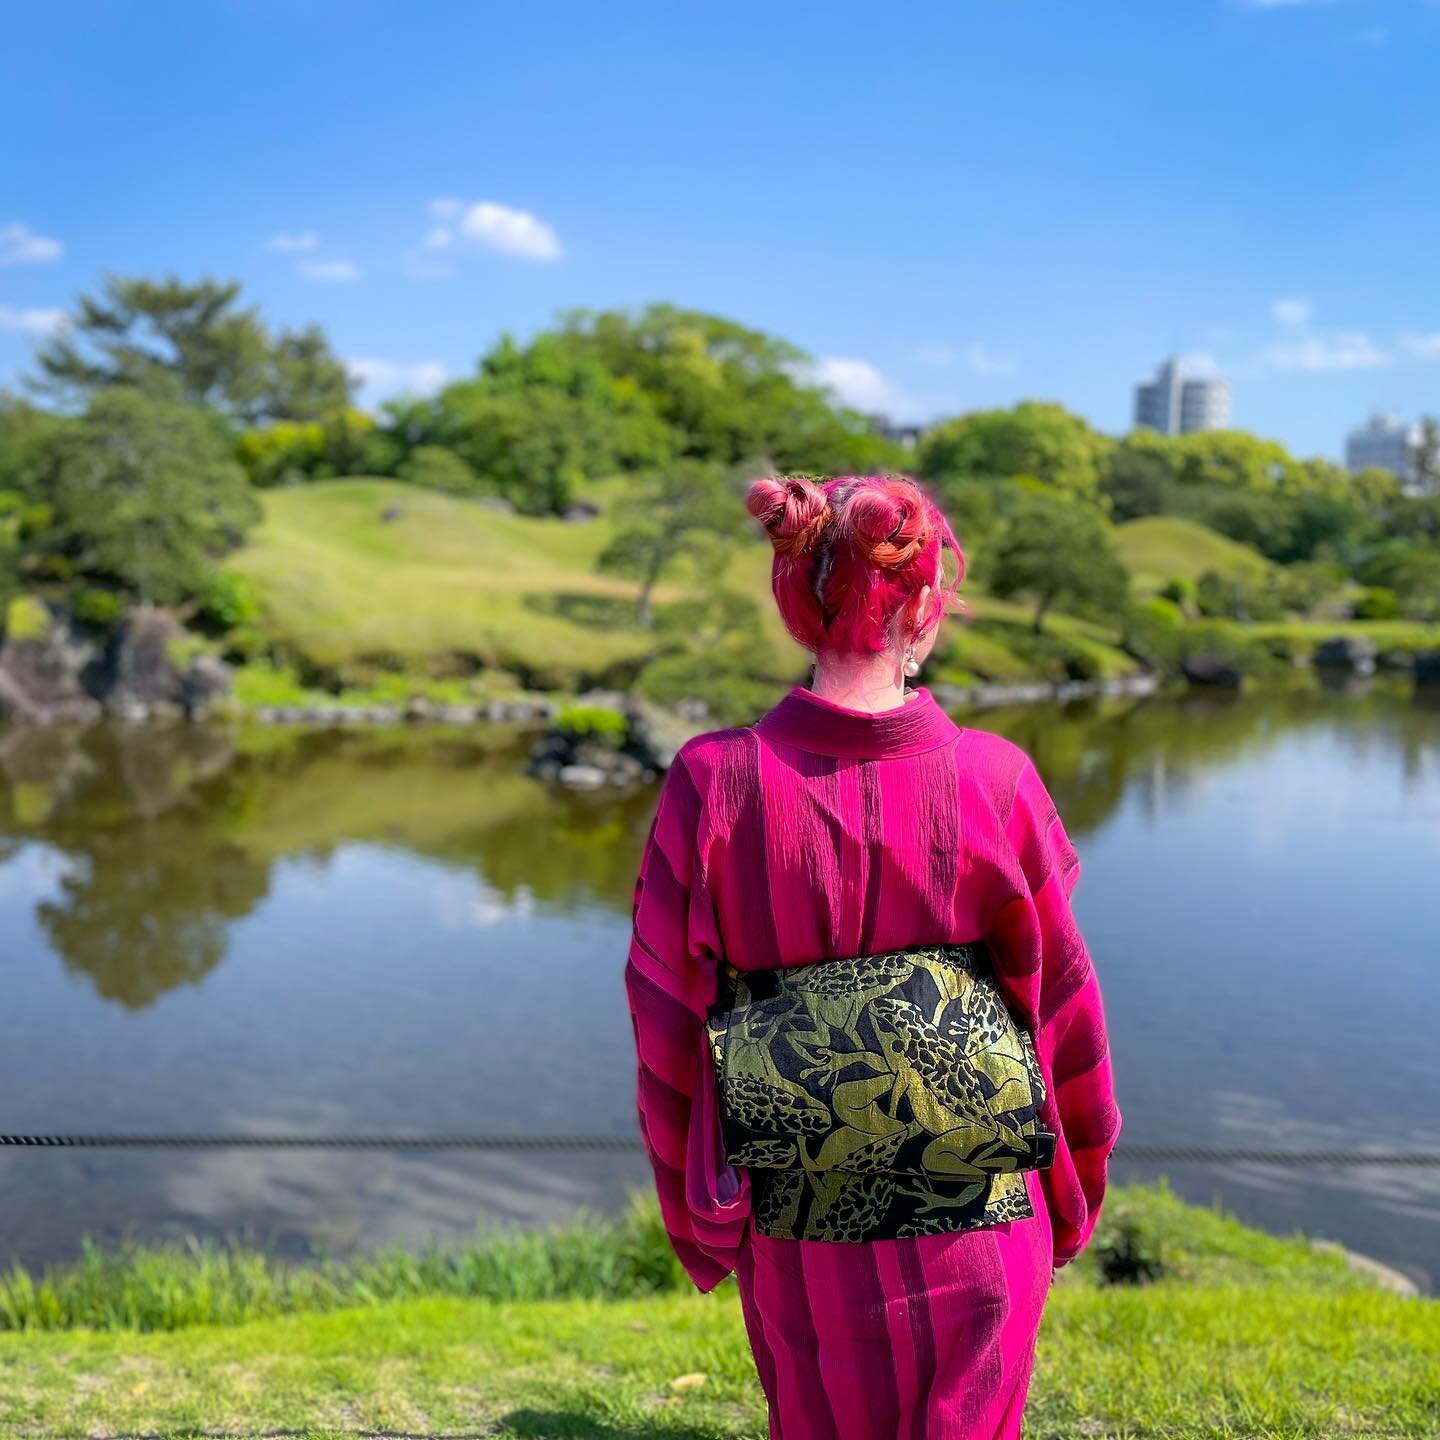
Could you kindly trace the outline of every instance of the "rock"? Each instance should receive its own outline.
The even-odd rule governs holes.
[[[66,619],[35,598],[23,595],[11,603],[7,616],[5,642],[0,648],[0,718],[46,724],[66,720],[92,720],[100,709],[83,682],[87,670],[94,662],[97,648],[77,634]]]
[[[628,733],[625,749],[644,765],[656,770],[668,770],[681,746],[705,728],[701,723],[681,716],[639,696],[626,697],[622,710],[628,721]]]
[[[515,514],[515,507],[509,500],[499,496],[488,496],[480,498],[477,502],[482,507],[504,514]]]
[[[433,718],[435,707],[432,701],[422,696],[412,696],[407,700],[404,711],[404,719],[411,721],[423,721]]]
[[[609,778],[604,770],[596,766],[579,764],[568,764],[558,769],[557,776],[558,781],[572,788],[590,790],[602,788],[607,784]]]
[[[1377,664],[1382,669],[1401,674],[1413,673],[1415,668],[1415,656],[1413,652],[1401,649],[1387,649],[1381,651],[1377,658]]]
[[[1440,686],[1440,650],[1418,651],[1414,658],[1414,673],[1417,686],[1428,687]]]
[[[95,682],[111,709],[152,704],[161,701],[179,705],[183,696],[182,662],[177,663],[177,652],[188,639],[187,632],[171,614],[150,606],[138,606],[123,618],[97,671]]]
[[[458,704],[441,706],[436,710],[434,718],[444,723],[464,725],[469,725],[477,722],[480,713],[477,706]]]
[[[210,708],[213,704],[229,695],[233,679],[232,668],[213,655],[201,654],[194,657],[181,675],[181,703],[186,713],[193,716]]]
[[[1242,685],[1243,677],[1238,667],[1232,663],[1215,656],[1205,655],[1186,656],[1181,663],[1181,674],[1190,685],[1217,688],[1239,689]]]
[[[405,512],[401,506],[392,504],[385,507],[380,513],[379,520],[384,524],[392,524],[403,518]]]
[[[1313,656],[1313,663],[1318,668],[1344,669],[1359,674],[1370,674],[1374,672],[1377,648],[1370,640],[1362,636],[1342,636],[1329,637],[1316,646]]]
[[[568,505],[562,513],[562,517],[565,521],[573,523],[582,523],[591,521],[599,516],[599,507],[589,501],[576,501]]]
[[[1340,1254],[1350,1268],[1372,1280],[1379,1288],[1407,1298],[1418,1298],[1421,1293],[1419,1286],[1406,1274],[1369,1256],[1351,1250],[1337,1242],[1314,1238],[1311,1242],[1313,1248],[1321,1252]]]

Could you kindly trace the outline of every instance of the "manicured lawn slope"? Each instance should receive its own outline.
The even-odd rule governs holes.
[[[1265,557],[1251,547],[1236,542],[1199,523],[1177,517],[1157,516],[1134,520],[1117,527],[1116,538],[1121,557],[1134,578],[1135,590],[1142,595],[1155,593],[1172,577],[1192,581],[1209,570],[1224,574],[1260,577],[1273,566]]]
[[[417,666],[430,657],[455,653],[480,656],[488,663],[550,669],[567,675],[647,653],[653,641],[628,625],[634,590],[628,582],[594,574],[593,563],[611,533],[604,519],[582,523],[507,515],[469,501],[391,481],[354,479],[265,492],[264,521],[248,545],[229,563],[255,583],[262,596],[268,628],[319,664],[337,667],[367,656],[392,655]]]
[[[707,1298],[670,1288],[648,1264],[633,1274],[662,1289],[622,1299],[498,1299],[455,1293],[372,1299],[342,1308],[144,1334],[121,1330],[0,1334],[0,1433],[7,1436],[356,1435],[619,1437],[761,1437],[764,1417],[732,1285]],[[1127,1235],[1167,1263],[1164,1278],[1144,1287],[1101,1284],[1096,1251],[1062,1273],[1046,1305],[1026,1438],[1174,1437],[1432,1436],[1440,1432],[1440,1304],[1381,1293],[1334,1254],[1317,1252],[1305,1240],[1267,1237],[1215,1212],[1185,1205],[1167,1190],[1129,1187],[1113,1191],[1099,1243],[1121,1244]],[[509,1282],[493,1267],[481,1267],[487,1290]]]

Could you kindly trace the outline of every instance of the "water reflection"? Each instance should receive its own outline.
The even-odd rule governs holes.
[[[635,874],[655,795],[572,795],[523,775],[524,736],[501,730],[290,731],[177,726],[0,732],[0,916],[9,1022],[0,1062],[0,1127],[7,1130],[434,1131],[628,1132],[633,1127],[631,1042],[619,983]],[[1076,901],[1104,980],[1129,1141],[1440,1149],[1427,1099],[1440,1089],[1434,937],[1440,924],[1440,712],[1379,681],[1343,697],[1313,687],[1261,697],[1197,697],[985,712],[972,723],[1008,734],[1037,757],[1086,867]],[[582,1204],[610,1204],[646,1176],[642,1160],[621,1156],[370,1156],[102,1153],[36,1156],[0,1168],[0,1260],[73,1254],[80,1235],[246,1230],[288,1252],[463,1234],[478,1217],[552,1220]],[[1326,1232],[1426,1276],[1440,1272],[1440,1171],[1294,1172],[1235,1167],[1171,1175],[1186,1194],[1223,1199],[1257,1224]]]

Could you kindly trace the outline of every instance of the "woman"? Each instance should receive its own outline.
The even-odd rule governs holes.
[[[1095,1227],[1118,1126],[1099,985],[1069,904],[1079,865],[1047,791],[1028,756],[998,735],[956,726],[924,687],[906,691],[956,599],[964,558],[948,524],[921,487],[901,477],[848,477],[821,484],[802,478],[757,480],[746,501],[774,542],[773,591],[786,626],[815,659],[810,685],[795,687],[754,726],[704,734],[686,743],[666,776],[637,884],[626,982],[639,1060],[638,1108],[666,1227],[679,1260],[702,1292],[734,1270],[774,1437],[792,1440],[1018,1437],[1039,1324],[1054,1269],[1077,1256]],[[755,1229],[750,1171],[725,1165],[714,1067],[703,1029],[722,961],[743,971],[977,940],[988,944],[1002,997],[1033,1039],[1046,1088],[1041,1119],[1057,1136],[1052,1164],[1023,1172],[1022,1217],[939,1234],[857,1241],[774,1238]]]

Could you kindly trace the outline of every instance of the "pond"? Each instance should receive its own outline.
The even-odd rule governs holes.
[[[633,1056],[621,980],[634,878],[655,792],[620,797],[556,792],[522,775],[526,737],[506,729],[301,732],[178,726],[0,733],[0,930],[4,981],[0,1132],[633,1134]],[[1440,1151],[1440,709],[1378,682],[1350,695],[1311,689],[1247,698],[1193,697],[986,712],[961,721],[1008,734],[1032,752],[1058,800],[1084,865],[1075,903],[1103,981],[1127,1144]],[[649,1176],[639,1152],[10,1151],[0,1151],[0,1263],[73,1257],[83,1237],[240,1235],[289,1255],[464,1237],[490,1221],[549,1222],[585,1207],[614,1207]],[[1440,1168],[1115,1165],[1119,1178],[1167,1176],[1179,1191],[1269,1229],[1326,1235],[1398,1266],[1432,1289],[1440,1275]]]

